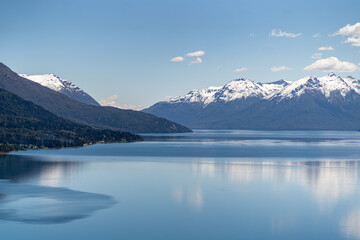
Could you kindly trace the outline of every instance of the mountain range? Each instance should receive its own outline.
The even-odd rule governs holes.
[[[341,77],[331,73],[321,77],[309,76],[293,82],[282,80],[269,83],[257,83],[251,80],[244,78],[234,80],[220,87],[209,87],[204,89],[190,91],[188,94],[157,103],[143,111],[183,124],[191,128],[228,129],[288,130],[360,130],[360,81],[352,77]]]
[[[55,91],[59,92],[66,95],[67,96],[80,102],[82,102],[91,105],[100,106],[100,104],[88,94],[83,90],[77,86],[73,83],[67,80],[61,78],[52,73],[51,74],[35,75],[20,74],[18,75],[22,77],[30,80],[40,84]]]
[[[160,117],[157,117],[151,114],[130,110],[124,110],[112,107],[105,107],[92,105],[84,103],[69,97],[62,93],[53,90],[38,83],[20,76],[5,65],[0,62],[0,88],[16,95],[23,99],[33,103],[58,116],[76,123],[87,125],[99,129],[108,129],[131,132],[137,133],[154,132],[170,133],[177,132],[190,132],[190,129],[179,124]]]

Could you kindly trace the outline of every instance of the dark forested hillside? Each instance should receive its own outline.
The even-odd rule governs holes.
[[[102,142],[122,142],[137,141],[143,138],[140,136],[125,132],[106,130],[97,130],[85,125],[75,123],[57,116],[29,101],[26,101],[19,97],[0,88],[0,152],[6,152],[25,149],[64,147],[73,147]]]
[[[161,132],[165,133],[178,132],[190,132],[191,130],[181,125],[163,118],[157,117],[151,114],[130,110],[124,110],[112,107],[107,107],[95,106],[82,103],[70,98],[65,95],[50,89],[32,81],[21,77],[5,65],[0,62],[0,87],[7,91],[15,94],[26,100],[30,101],[42,107],[56,115],[75,122],[91,126],[97,128],[118,130],[138,133],[153,132]]]

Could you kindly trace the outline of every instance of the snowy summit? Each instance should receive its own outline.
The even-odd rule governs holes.
[[[81,102],[91,105],[101,106],[99,104],[99,103],[83,90],[71,82],[67,80],[61,78],[52,73],[51,74],[35,75],[20,74],[18,75],[22,77],[30,80],[37,83],[41,84],[41,85],[66,95],[69,97]]]
[[[167,102],[172,103],[201,103],[205,106],[217,102],[229,102],[237,100],[251,98],[270,99],[290,99],[294,97],[298,97],[306,93],[315,92],[320,93],[330,101],[334,95],[340,95],[343,97],[352,92],[360,94],[360,81],[350,76],[348,77],[342,78],[331,72],[330,74],[320,77],[309,76],[293,82],[289,82],[284,80],[280,80],[275,82],[265,83],[257,83],[251,80],[244,78],[233,80],[223,86],[217,87],[211,87],[199,90],[193,90],[187,94],[182,96],[172,98]]]
[[[194,90],[183,96],[175,97],[169,100],[170,103],[189,102],[189,103],[194,102],[202,103],[205,105],[216,102],[228,102],[240,99],[255,98],[264,98],[268,96],[272,95],[278,92],[288,85],[289,85],[289,82],[281,80],[275,82],[267,83],[257,83],[250,80],[246,78],[241,78],[229,82],[223,86],[217,87],[211,87],[199,90]]]

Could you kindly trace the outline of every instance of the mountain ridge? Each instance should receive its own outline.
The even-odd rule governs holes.
[[[279,81],[268,83],[257,83],[248,79],[239,79],[231,81],[223,86],[214,88],[210,98],[201,94],[207,91],[207,89],[194,90],[185,95],[173,98],[167,101],[159,102],[142,111],[157,115],[186,125],[192,128],[269,130],[356,130],[360,129],[360,81],[352,77],[342,78],[332,73],[325,76],[319,77],[309,76],[293,82]]]
[[[85,125],[75,123],[57,116],[51,113],[40,106],[25,100],[12,93],[0,88],[0,152],[8,152],[18,150],[67,147],[74,147],[83,146],[87,144],[102,143],[139,141],[143,138],[140,136],[125,132],[94,129]]]
[[[115,130],[138,133],[149,133],[153,132],[162,133],[187,132],[192,132],[189,128],[163,118],[155,116],[151,114],[130,110],[124,110],[112,107],[106,107],[90,105],[76,101],[63,94],[50,89],[32,81],[21,77],[4,64],[0,62],[0,87],[28,101],[30,101],[56,115],[77,123],[84,124],[95,128]]]
[[[18,75],[22,77],[30,80],[40,84],[43,86],[48,87],[48,88],[66,95],[69,97],[81,102],[91,105],[100,106],[100,104],[86,92],[74,84],[74,83],[67,80],[63,79],[56,75],[52,73],[48,74],[36,75],[21,74]]]

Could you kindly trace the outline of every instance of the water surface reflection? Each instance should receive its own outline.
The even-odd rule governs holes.
[[[95,211],[112,206],[115,202],[111,197],[104,195],[78,191],[64,188],[55,187],[62,179],[79,170],[84,163],[78,162],[66,162],[38,160],[34,157],[3,155],[0,159],[0,220],[12,221],[26,223],[47,224],[64,223],[90,216]],[[28,184],[23,182],[34,182],[38,185]]]
[[[44,158],[33,156],[0,155],[0,179],[7,180],[15,183],[38,179],[44,180],[55,179],[59,179],[67,177],[73,173],[80,171],[84,164],[83,162],[62,161],[58,161],[50,157]]]
[[[57,233],[58,239],[72,238],[68,233],[74,233],[80,239],[240,239],[360,239],[360,132],[300,131],[280,131],[199,131],[192,134],[170,134],[166,136],[147,136],[148,142],[125,144],[109,144],[89,146],[84,148],[19,152],[0,162],[0,190],[0,219],[7,220],[6,224],[0,224],[0,230],[9,239],[24,239],[15,231],[8,231],[8,227],[19,228],[15,222],[30,223],[68,223],[54,228],[46,226],[49,231]],[[43,232],[34,228],[19,227],[38,239],[47,239],[41,237]],[[113,205],[110,211],[102,211],[98,215],[93,212]],[[106,195],[112,196],[120,202],[114,206],[114,200]],[[74,224],[70,221],[83,218]]]
[[[359,174],[360,166],[358,161],[325,161],[231,161],[220,163],[213,161],[200,162],[194,161],[192,167],[193,173],[212,178],[215,174],[219,174],[229,179],[234,182],[245,184],[259,180],[271,182],[273,186],[278,186],[293,183],[303,187],[310,191],[321,207],[330,206],[336,203],[340,197],[346,197],[352,194],[359,186]]]

